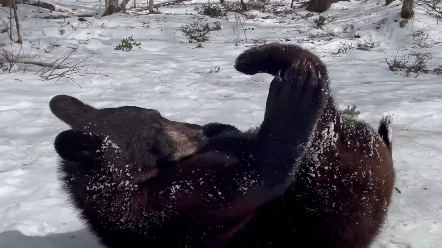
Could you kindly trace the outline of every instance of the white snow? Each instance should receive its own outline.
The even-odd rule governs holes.
[[[210,41],[202,43],[203,48],[195,48],[198,43],[189,43],[178,28],[183,24],[190,24],[196,21],[194,7],[196,2],[158,8],[163,13],[147,15],[143,12],[131,15],[119,14],[102,18],[89,17],[83,22],[76,17],[49,19],[42,17],[104,11],[95,0],[49,0],[59,5],[62,12],[54,12],[27,5],[19,5],[18,9],[24,42],[21,59],[29,58],[38,50],[42,51],[34,60],[50,63],[59,58],[71,47],[79,48],[72,61],[95,55],[84,63],[91,71],[83,76],[74,75],[76,82],[61,80],[42,80],[36,72],[42,68],[31,64],[23,74],[23,64],[16,65],[11,73],[0,73],[0,248],[96,248],[100,247],[77,217],[61,190],[56,174],[56,154],[53,148],[53,141],[56,135],[68,127],[50,113],[48,102],[56,94],[69,94],[96,107],[111,107],[129,105],[158,109],[164,116],[174,120],[200,124],[217,121],[235,125],[242,129],[256,125],[261,121],[271,76],[262,74],[249,76],[238,73],[233,67],[236,56],[253,44],[276,41],[299,44],[319,55],[328,66],[335,96],[342,108],[355,104],[361,112],[359,117],[376,126],[382,115],[393,114],[393,151],[397,178],[396,185],[402,193],[395,192],[387,221],[378,240],[372,246],[378,248],[442,248],[442,77],[432,74],[413,74],[408,77],[390,72],[384,58],[391,59],[396,53],[407,54],[412,50],[433,55],[427,65],[432,69],[442,64],[441,25],[421,7],[416,7],[415,16],[403,28],[399,27],[401,2],[395,1],[389,6],[378,0],[339,2],[324,14],[329,17],[338,16],[325,25],[322,30],[313,27],[318,14],[308,18],[303,18],[308,12],[298,7],[284,17],[252,11],[257,17],[245,21],[246,37],[241,30],[239,46],[235,46],[235,19],[231,13],[225,18],[217,19],[204,17],[202,23],[220,21],[222,30],[210,32]],[[371,51],[349,50],[345,53],[335,54],[345,44],[356,44],[365,40],[376,45]],[[141,45],[128,52],[113,50],[118,43],[131,35]],[[430,35],[426,42],[432,47],[415,48],[412,34],[420,30]],[[7,33],[1,33],[0,42],[8,42]],[[7,21],[6,12],[1,9],[0,16]],[[351,38],[358,34],[361,38]]]

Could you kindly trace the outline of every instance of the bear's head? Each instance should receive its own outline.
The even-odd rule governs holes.
[[[193,154],[205,145],[207,140],[202,129],[197,125],[182,123],[169,120],[165,118],[156,110],[131,106],[97,109],[84,103],[73,97],[65,95],[58,95],[52,98],[49,105],[53,114],[72,128],[62,132],[56,137],[54,144],[56,151],[61,158],[68,162],[82,164],[95,164],[86,162],[100,160],[100,164],[114,164],[120,168],[124,165],[137,167],[138,172],[149,170],[154,174],[157,172],[159,161],[177,161]]]

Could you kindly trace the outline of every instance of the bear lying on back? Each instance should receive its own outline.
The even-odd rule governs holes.
[[[271,82],[264,120],[254,140],[245,135],[222,136],[206,139],[198,129],[192,129],[192,125],[172,122],[162,117],[157,111],[130,106],[116,108],[96,109],[72,97],[62,95],[54,97],[50,103],[51,112],[72,128],[57,135],[54,143],[55,149],[61,159],[58,169],[66,191],[86,224],[99,238],[103,244],[111,248],[164,247],[205,247],[210,248],[225,247],[233,234],[250,220],[261,206],[282,196],[293,181],[298,164],[310,141],[311,134],[321,113],[328,89],[328,85],[315,70],[313,65],[304,61],[296,64]],[[164,167],[164,161],[168,161],[169,165]]]

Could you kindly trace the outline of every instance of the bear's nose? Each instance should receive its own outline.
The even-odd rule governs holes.
[[[203,130],[200,130],[196,132],[195,137],[199,139],[203,139],[205,135]]]

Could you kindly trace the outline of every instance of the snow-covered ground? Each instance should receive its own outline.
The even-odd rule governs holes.
[[[298,7],[285,16],[252,11],[258,17],[245,20],[244,29],[235,35],[234,28],[240,27],[231,13],[227,17],[216,19],[194,14],[196,2],[159,8],[160,14],[147,15],[133,10],[131,15],[119,14],[102,18],[87,16],[83,22],[77,17],[55,19],[46,17],[72,13],[103,12],[96,0],[51,0],[65,12],[54,12],[27,5],[18,5],[24,44],[19,60],[51,63],[62,56],[69,48],[79,48],[70,60],[79,60],[94,55],[84,63],[89,71],[82,76],[72,75],[76,82],[61,80],[43,80],[37,72],[42,68],[31,64],[24,73],[24,65],[15,66],[12,73],[0,73],[0,248],[99,248],[98,244],[81,223],[61,192],[56,176],[56,157],[52,143],[55,136],[67,127],[53,116],[48,107],[49,100],[56,94],[66,94],[74,96],[97,107],[132,105],[157,109],[169,119],[201,124],[216,121],[232,124],[244,129],[262,121],[265,102],[271,77],[263,74],[248,76],[236,72],[233,67],[235,57],[252,44],[276,41],[299,44],[319,55],[327,63],[331,76],[333,89],[342,108],[355,104],[361,113],[358,117],[376,125],[381,115],[389,113],[394,116],[394,157],[397,174],[396,186],[402,193],[395,191],[387,222],[373,248],[442,248],[442,77],[432,74],[412,74],[407,77],[389,70],[385,58],[390,60],[398,53],[398,57],[413,51],[433,54],[427,65],[430,70],[442,64],[442,43],[441,24],[419,7],[414,18],[401,28],[399,15],[402,2],[396,1],[388,6],[378,0],[339,2],[324,14],[328,20],[322,30],[313,27],[318,14],[303,19],[308,12]],[[210,32],[208,41],[202,43],[203,48],[195,48],[198,43],[189,43],[178,27],[195,22],[212,24],[219,20],[222,29]],[[142,44],[128,52],[113,49],[121,40],[130,36]],[[369,52],[350,48],[346,53],[335,54],[339,49],[365,42],[375,44]],[[7,13],[0,9],[0,16],[7,21]],[[0,42],[9,40],[4,32],[0,37]],[[419,32],[428,37],[419,41]],[[42,51],[35,58],[32,54],[38,49]],[[415,47],[418,42],[423,48]]]

